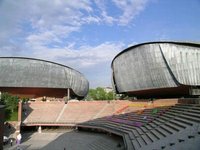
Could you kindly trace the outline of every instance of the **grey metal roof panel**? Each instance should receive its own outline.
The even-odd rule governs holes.
[[[113,62],[115,59],[116,58],[120,55],[136,47],[138,47],[142,45],[154,44],[158,43],[156,44],[163,43],[168,43],[175,44],[186,45],[190,46],[199,47],[200,46],[200,42],[193,42],[187,41],[189,42],[185,41],[149,41],[151,42],[147,42],[136,44],[125,49],[116,55],[113,59],[111,65],[112,67]]]
[[[147,90],[152,89],[166,88],[170,88],[177,87],[181,85],[192,86],[200,86],[200,44],[196,43],[176,42],[154,42],[144,43],[133,46],[126,49],[120,53],[114,58],[112,62],[113,76],[113,85],[119,93],[131,91]]]
[[[15,57],[0,57],[0,87],[20,87],[53,88],[68,88],[72,89],[75,94],[81,97],[84,97],[87,93],[89,88],[89,84],[87,79],[79,72],[67,66],[52,62],[38,59],[27,58]]]

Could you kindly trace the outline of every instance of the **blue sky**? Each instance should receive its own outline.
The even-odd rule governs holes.
[[[71,1],[65,0],[7,0],[0,0],[0,56],[13,56],[28,57],[49,60],[69,66],[83,73],[89,81],[91,88],[102,86],[111,86],[111,61],[119,52],[128,47],[138,43],[163,40],[188,41],[200,42],[200,0],[75,0]]]

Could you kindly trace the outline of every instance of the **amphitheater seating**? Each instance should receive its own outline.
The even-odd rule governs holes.
[[[59,114],[61,109],[64,107],[64,103],[62,102],[34,102],[25,104],[24,103],[23,110],[25,110],[22,115],[23,115],[24,124],[25,123],[29,123],[46,122],[55,122]]]
[[[92,101],[86,102],[88,101],[74,102],[69,102],[66,104],[62,101],[55,101],[51,102],[32,102],[24,104],[23,105],[23,109],[27,111],[22,113],[22,117],[23,123],[27,125],[30,124],[37,124],[35,123],[42,124],[46,124],[44,123],[53,124],[75,124],[84,122],[98,118],[99,118],[114,114],[117,110],[129,104],[131,102],[127,101],[117,101],[113,102],[101,101]]]
[[[150,113],[155,109],[153,108],[144,110],[142,114],[137,114],[138,111],[127,114],[115,115],[111,117],[116,119],[106,118],[92,121],[93,126],[102,126],[115,129],[120,132],[123,132],[126,136],[125,141],[132,141],[128,143],[131,145],[130,149],[164,149],[168,147],[174,147],[181,143],[182,144],[188,140],[192,138],[199,137],[200,132],[200,123],[199,125],[200,119],[199,115],[200,113],[200,105],[182,104],[178,104],[174,106],[158,108],[160,111],[154,114]],[[140,127],[123,120],[131,120],[135,122],[137,121],[143,123]],[[142,121],[141,119],[144,115],[151,116],[151,120]],[[88,124],[92,124],[89,121]]]
[[[104,130],[111,133],[123,136],[124,141],[127,149],[130,150],[135,150],[139,149],[143,150],[156,149],[175,149],[179,147],[184,144],[188,144],[188,141],[195,140],[200,138],[200,104],[178,104],[171,102],[167,102],[166,105],[161,104],[153,105],[149,105],[149,103],[141,103],[126,101],[114,101],[112,102],[102,101],[99,102],[95,101],[92,102],[69,102],[68,104],[64,104],[64,102],[48,102],[40,104],[36,102],[26,104],[24,106],[27,110],[27,116],[24,116],[24,121],[22,122],[26,125],[39,122],[46,123],[62,123],[66,125],[71,124],[80,127],[99,129]],[[95,145],[91,145],[91,149],[94,149]]]
[[[90,150],[124,150],[124,147],[111,144],[112,141],[109,140],[109,138],[102,138],[104,139],[99,139],[94,141],[90,144],[88,145],[89,149]]]

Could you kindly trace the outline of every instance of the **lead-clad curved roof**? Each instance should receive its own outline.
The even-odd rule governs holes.
[[[126,49],[120,53],[114,58],[112,62],[113,78],[113,85],[117,92],[119,93],[144,90],[164,88],[170,88],[182,86],[200,86],[200,43],[178,42],[150,42],[148,43],[144,43],[133,46]]]
[[[86,78],[79,72],[69,67],[63,65],[48,61],[36,59],[29,58],[11,57],[0,57],[0,87],[19,87],[40,88],[58,88],[65,89],[70,88],[77,96],[82,97],[86,96],[88,92],[89,86],[89,84]]]

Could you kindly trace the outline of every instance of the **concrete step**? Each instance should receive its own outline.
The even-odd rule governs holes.
[[[187,116],[189,115],[187,114],[182,114],[178,117],[182,118],[187,119],[187,120],[192,122],[195,123],[200,123],[200,117]]]
[[[158,139],[162,139],[160,138],[166,137],[157,130],[155,129],[153,130],[151,130],[151,133]]]
[[[169,111],[167,112],[162,116],[170,115],[171,118],[173,118],[181,114],[176,112],[170,111]]]
[[[92,149],[90,150],[112,150],[116,148],[116,147],[110,144],[104,140],[99,140],[97,141],[96,141],[90,144],[90,146]]]
[[[178,126],[183,129],[185,129],[188,125],[182,122],[178,121],[174,119],[172,120],[168,121]]]
[[[170,119],[163,116],[162,117],[156,118],[156,120],[162,123],[164,123]]]
[[[154,122],[149,123],[147,124],[149,125],[153,128],[156,128],[158,125]]]
[[[169,112],[176,114],[174,115],[179,115],[183,113],[185,111],[175,109],[171,109]]]
[[[137,130],[133,129],[132,131],[134,136],[137,137],[135,136],[139,136],[139,134]]]
[[[187,119],[185,119],[180,117],[178,118],[173,119],[176,120],[181,123],[185,124],[189,126],[192,126],[194,124],[192,123]]]
[[[137,127],[135,129],[140,135],[145,133],[143,130]]]
[[[195,118],[200,118],[200,114],[199,113],[187,112],[183,112],[183,114],[187,114],[188,116],[197,117]]]
[[[145,133],[149,131],[145,126],[143,127],[139,127],[144,131],[142,132],[146,132]]]
[[[153,134],[151,130],[150,131],[146,133],[148,137],[149,137],[152,142],[154,142],[158,140],[159,138],[155,135]]]
[[[138,150],[140,147],[141,149],[141,147],[137,140],[135,139],[136,140],[131,140],[131,141],[133,145],[135,150]]]
[[[176,115],[173,113],[169,112],[165,114],[165,117],[172,118],[175,120],[184,120],[182,122],[188,125],[192,125],[193,124],[189,122],[188,119],[182,119],[181,116],[180,117],[177,113]]]
[[[170,122],[166,122],[165,125],[174,130],[178,132],[184,128],[182,128],[180,127],[175,124],[174,124]]]
[[[177,104],[174,106],[172,107],[178,107],[189,108],[194,106],[195,105],[187,104]]]
[[[200,122],[200,118],[199,120],[200,116],[200,114],[190,112],[178,110],[171,110],[170,112],[176,115],[180,116],[187,115],[187,116],[192,118],[194,121],[199,122]]]
[[[144,134],[140,136],[142,137],[142,138],[146,144],[147,145],[153,142],[147,134]]]
[[[135,137],[135,136],[133,132],[132,133],[133,129],[131,129],[123,127],[118,127],[115,125],[108,124],[110,125],[106,124],[104,124],[105,127],[108,127],[113,129],[114,130],[119,131],[128,135],[131,140],[136,138]]]
[[[162,125],[158,127],[157,130],[161,132],[160,133],[164,135],[165,137],[173,133],[174,132],[169,131],[170,129],[164,125]]]
[[[169,133],[162,129],[162,128],[158,126],[154,127],[150,125],[152,124],[149,124],[149,127],[153,128],[151,130],[158,138],[165,137],[168,135],[169,135]]]
[[[149,130],[154,129],[151,127],[153,126],[151,126],[147,124],[147,125],[144,126],[148,129],[146,130]]]
[[[172,134],[176,131],[175,130],[168,126],[164,124],[159,126],[161,127],[161,128],[170,134]]]
[[[142,137],[140,136],[141,137],[137,137],[137,139],[136,139],[140,145],[140,147],[145,146],[143,145],[147,145],[146,144]]]
[[[160,122],[159,120],[154,120],[153,122],[158,125],[164,124],[162,123],[164,122]]]
[[[196,113],[199,114],[200,113],[200,109],[198,108],[199,109],[194,108],[190,108],[192,109],[188,110],[188,112]]]
[[[192,110],[195,110],[200,111],[200,105],[199,105],[192,107]]]
[[[136,150],[137,143],[132,142],[132,141],[136,141],[136,138],[135,140],[131,140],[129,137],[129,135],[125,134],[124,135],[125,141],[127,146],[127,150]]]
[[[171,120],[163,116],[161,120],[161,118],[157,118],[155,122],[158,124],[164,124],[169,127],[177,131],[181,130],[182,129],[184,128],[178,124],[174,123],[172,119]]]
[[[127,132],[125,131],[131,132],[131,129],[123,127],[124,126],[120,126],[115,124],[109,123],[105,123],[104,126],[107,127],[114,129],[112,130],[117,130],[121,132]]]
[[[175,106],[177,107],[173,107],[169,110],[174,110],[183,111],[187,111],[191,109],[190,107],[183,107]]]

